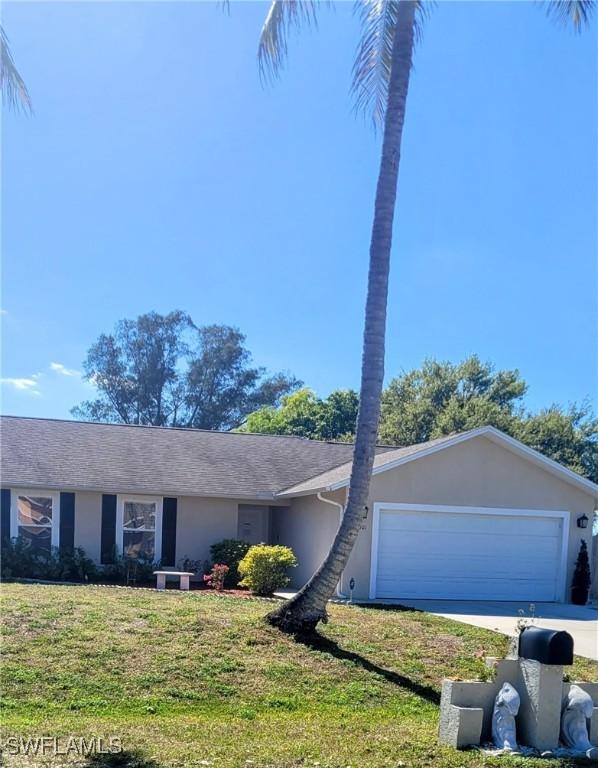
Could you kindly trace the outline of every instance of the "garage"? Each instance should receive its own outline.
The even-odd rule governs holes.
[[[551,601],[563,599],[569,519],[568,512],[394,504],[378,503],[374,505],[370,598],[393,598]]]

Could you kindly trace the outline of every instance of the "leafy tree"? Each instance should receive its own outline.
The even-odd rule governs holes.
[[[318,398],[312,390],[305,388],[282,397],[279,407],[264,407],[249,415],[238,431],[274,434],[285,434],[296,435],[312,439],[349,441],[353,439],[357,417],[358,401],[357,393],[352,390],[338,390],[333,392],[325,399]]]
[[[567,409],[555,404],[535,414],[529,414],[523,419],[514,423],[511,434],[526,444],[593,481],[598,484],[598,420],[594,417],[589,403],[585,402],[581,406],[572,404]]]
[[[474,355],[457,364],[427,359],[421,367],[394,378],[383,392],[378,441],[389,445],[404,446],[487,425],[494,426],[558,462],[598,483],[598,423],[588,402],[567,407],[553,405],[536,413],[524,409],[523,399],[528,387],[517,370],[497,370]],[[353,390],[336,390],[327,399],[321,400],[310,389],[303,389],[282,398],[280,406],[263,408],[249,415],[241,429],[245,431],[298,435],[315,439],[353,441],[358,397]]]
[[[392,380],[383,394],[379,435],[381,442],[399,446],[408,445],[486,425],[492,425],[511,435],[536,450],[594,481],[598,481],[598,421],[593,416],[589,404],[572,405],[568,408],[554,405],[535,414],[525,410],[522,402],[528,386],[517,370],[495,370],[491,363],[483,363],[474,355],[456,365],[431,359],[426,360],[421,368],[407,373]]]
[[[393,379],[383,393],[379,433],[380,440],[384,443],[400,446],[423,442],[436,437],[489,424],[510,433],[522,407],[522,399],[527,390],[527,384],[521,379],[518,370],[506,370],[495,372],[491,364],[481,362],[477,356],[473,355],[457,365],[428,358],[421,367]]]
[[[238,329],[216,325],[196,327],[189,316],[180,310],[164,315],[152,311],[135,319],[119,321],[113,334],[102,334],[91,347],[84,363],[85,378],[94,384],[100,394],[97,399],[84,402],[72,410],[73,416],[87,420],[163,426],[180,426],[209,429],[230,429],[240,424],[247,414],[260,407],[276,405],[281,397],[301,385],[297,379],[281,373],[266,377],[264,368],[251,366],[251,354],[244,345],[245,337]]]

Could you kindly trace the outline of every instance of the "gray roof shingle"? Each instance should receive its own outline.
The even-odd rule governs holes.
[[[273,498],[277,492],[349,461],[352,454],[352,444],[313,441],[298,437],[205,431],[201,430],[103,424],[74,421],[3,416],[0,420],[1,432],[1,479],[3,484],[63,490],[85,490],[244,498],[248,499]]]

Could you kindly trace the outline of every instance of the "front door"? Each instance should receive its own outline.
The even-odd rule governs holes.
[[[252,544],[266,543],[268,538],[268,515],[269,509],[265,506],[239,505],[238,510],[238,530],[237,535],[239,540]]]

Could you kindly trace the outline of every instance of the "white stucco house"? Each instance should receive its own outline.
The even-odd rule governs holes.
[[[342,515],[350,473],[352,446],[290,437],[92,423],[4,416],[1,420],[1,536],[24,536],[35,546],[82,547],[98,564],[107,563],[115,551],[144,552],[167,566],[176,566],[183,558],[208,559],[210,545],[226,537],[290,545],[300,564],[294,571],[292,587],[298,588],[311,576],[326,554]],[[345,592],[353,578],[355,599],[418,598],[492,600],[568,601],[574,564],[583,538],[591,549],[592,522],[598,499],[598,486],[490,426],[404,448],[378,448],[369,500],[360,534],[338,589]]]

